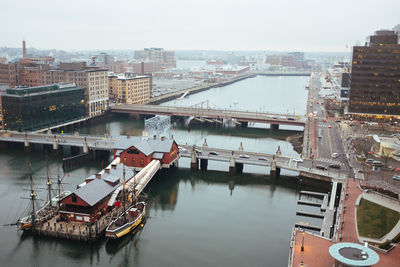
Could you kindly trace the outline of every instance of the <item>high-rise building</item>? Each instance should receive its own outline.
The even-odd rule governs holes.
[[[85,99],[85,89],[81,87],[76,87],[75,84],[67,84],[63,83],[51,85],[35,87],[19,87],[11,89],[7,89],[6,92],[1,94],[1,105],[2,123],[3,129],[7,129],[21,131],[29,131],[46,128],[58,124],[83,118],[86,116]]]
[[[369,43],[368,42],[363,46],[353,46],[352,69],[349,102],[349,112],[358,114],[360,116],[367,116],[380,118],[384,115],[400,115],[400,46],[398,43],[398,37],[394,31],[387,30],[375,31],[375,35],[370,36]]]
[[[162,48],[144,48],[146,49],[142,50],[135,51],[135,59],[140,62],[152,61],[156,61],[160,63],[160,67],[163,68],[172,68],[176,67],[176,62],[174,54],[174,51],[167,51]]]
[[[149,103],[150,99],[151,91],[151,78],[148,76],[137,76],[132,73],[119,74],[121,75],[109,74],[109,86],[110,98],[115,99],[118,103],[133,104],[145,104]]]

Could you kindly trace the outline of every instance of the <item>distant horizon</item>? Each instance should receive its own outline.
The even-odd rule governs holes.
[[[43,0],[32,1],[28,0],[9,0],[2,3],[2,16],[0,16],[0,46],[11,47],[20,47],[23,39],[27,41],[27,45],[42,50],[56,49],[66,51],[109,50],[139,50],[145,47],[162,47],[167,50],[182,51],[204,50],[221,51],[294,51],[311,52],[315,51],[338,52],[347,52],[353,45],[363,44],[368,36],[381,29],[392,29],[400,23],[400,1],[390,0],[375,1],[371,0],[358,1],[338,0],[326,2],[315,0],[287,0],[283,1],[261,0],[233,1],[227,0],[204,0],[200,2],[193,0],[149,0],[142,2],[123,0],[108,1],[102,0],[75,0],[65,1]]]
[[[289,53],[293,52],[314,53],[351,53],[351,46],[348,50],[350,51],[341,50],[343,51],[336,50],[338,51],[333,51],[315,50],[311,51],[291,50],[265,50],[267,49],[257,50],[246,49],[240,50],[230,50],[208,49],[168,49],[161,46],[155,47],[145,47],[136,49],[132,48],[120,49],[79,49],[81,50],[73,49],[69,49],[47,48],[40,48],[34,47],[27,45],[27,50],[34,49],[40,51],[50,51],[52,50],[70,52],[97,52],[102,53],[100,52],[121,51],[138,51],[142,50],[146,48],[162,48],[166,50],[177,52],[193,52],[197,51],[212,52],[210,51],[217,52],[266,52]],[[0,46],[0,49],[21,49],[22,52],[22,45],[19,47]],[[25,40],[27,43],[29,41]],[[21,43],[22,44],[22,40]]]

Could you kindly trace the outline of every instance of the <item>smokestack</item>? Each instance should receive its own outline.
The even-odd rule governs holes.
[[[23,52],[22,50],[23,54],[23,58],[27,57],[26,56],[26,44],[24,39],[23,42]]]

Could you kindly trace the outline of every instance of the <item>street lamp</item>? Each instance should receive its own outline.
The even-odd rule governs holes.
[[[302,243],[301,250],[303,253],[304,249],[304,239],[305,233],[303,229],[302,236]]]

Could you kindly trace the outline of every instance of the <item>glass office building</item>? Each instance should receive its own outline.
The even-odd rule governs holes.
[[[351,81],[349,103],[349,112],[359,116],[366,116],[378,118],[396,115],[400,115],[400,44],[398,44],[398,37],[394,31],[381,30],[376,32],[374,36],[370,36],[370,42],[363,46],[354,46],[353,52]]]
[[[85,96],[85,89],[76,87],[75,84],[69,84],[62,83],[58,84],[34,87],[27,87],[8,89],[1,96],[1,103],[4,129],[22,131],[32,131],[45,128],[86,117]]]

